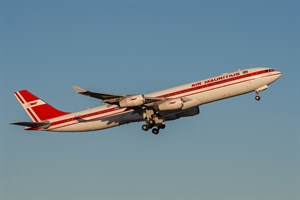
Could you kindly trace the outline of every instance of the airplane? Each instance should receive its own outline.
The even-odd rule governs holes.
[[[167,121],[174,120],[184,117],[196,116],[200,113],[199,106],[220,100],[252,92],[256,93],[255,100],[260,101],[260,92],[267,90],[269,85],[276,81],[282,74],[282,72],[266,67],[255,68],[240,70],[231,73],[227,73],[214,77],[186,84],[163,90],[147,94],[133,94],[129,95],[111,94],[95,92],[83,89],[77,86],[73,86],[74,91],[80,94],[99,99],[105,104],[97,107],[73,113],[61,111],[53,107],[27,90],[21,90],[13,93],[32,120],[31,122],[16,122],[11,124],[16,125],[25,126],[24,130],[31,130],[61,132],[74,132],[93,131],[105,129],[130,123],[144,121],[144,123],[141,128],[145,131],[152,129],[152,133],[156,135],[160,133],[160,129],[165,129]]]

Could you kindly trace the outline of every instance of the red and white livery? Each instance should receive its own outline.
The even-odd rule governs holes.
[[[63,132],[69,132],[92,131],[109,128],[132,122],[145,121],[145,123],[141,128],[147,132],[150,128],[154,134],[158,134],[160,129],[164,129],[166,121],[178,119],[182,117],[193,116],[199,114],[199,106],[208,103],[252,92],[256,93],[255,99],[260,100],[259,93],[264,90],[281,76],[281,72],[275,70],[270,68],[252,68],[225,74],[211,78],[147,94],[140,94],[124,95],[101,93],[85,90],[77,86],[72,87],[77,93],[102,100],[106,104],[101,106],[90,109],[72,113],[61,111],[51,106],[33,94],[26,90],[14,92],[14,94],[31,119],[31,122],[17,122],[11,124],[25,126],[25,130],[37,130]]]

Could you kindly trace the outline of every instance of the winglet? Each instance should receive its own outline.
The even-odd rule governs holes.
[[[84,93],[88,91],[84,89],[83,89],[78,86],[74,86],[72,87],[75,92],[80,93]]]

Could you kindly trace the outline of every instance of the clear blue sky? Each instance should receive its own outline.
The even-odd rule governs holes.
[[[1,19],[1,180],[0,200],[7,200],[143,200],[219,200],[299,200],[299,101],[299,54],[300,38],[299,1],[288,0],[266,1],[255,0],[207,1],[86,1],[80,0],[74,1],[2,0],[0,13]],[[68,111],[76,111],[100,105],[99,101],[76,94],[70,87],[77,85],[96,91],[115,93],[146,93],[232,71],[259,66],[270,66],[283,72],[283,76],[266,91],[261,94],[262,99],[259,103],[254,100],[254,93],[202,106],[200,115],[171,122],[157,137],[140,129],[142,122],[96,132],[79,133],[25,132],[21,127],[11,126],[9,122],[30,120],[11,93],[21,89],[28,89],[56,107]]]

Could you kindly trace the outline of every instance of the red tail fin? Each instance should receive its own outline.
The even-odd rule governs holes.
[[[24,90],[20,90],[22,91],[14,92],[14,94],[31,119],[35,122],[39,122],[42,121],[61,116],[68,114],[70,113],[66,112],[65,112],[58,110],[45,102],[29,92],[30,91]]]

